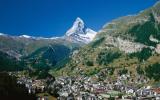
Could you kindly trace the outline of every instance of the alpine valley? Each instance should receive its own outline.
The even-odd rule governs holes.
[[[5,59],[3,60],[1,60],[0,69],[9,71],[22,69],[25,68],[38,69],[42,70],[50,68],[60,67],[62,63],[60,62],[64,62],[63,63],[67,61],[74,50],[76,50],[82,46],[92,41],[96,34],[96,32],[86,27],[82,19],[78,18],[77,18],[74,23],[72,27],[68,30],[64,36],[60,37],[42,38],[44,37],[35,37],[26,35],[16,36],[12,36],[5,34],[1,33],[0,36],[0,47],[1,59]],[[13,63],[8,63],[11,62]]]
[[[157,2],[154,6],[142,11],[135,15],[131,15],[122,17],[115,19],[103,26],[103,28],[97,32],[94,31],[86,26],[82,19],[78,17],[73,24],[73,26],[61,37],[53,37],[49,38],[26,36],[28,35],[15,36],[11,36],[6,34],[0,33],[0,70],[9,72],[11,75],[15,75],[18,79],[18,83],[31,84],[31,86],[26,88],[30,89],[28,93],[33,93],[32,88],[34,88],[33,83],[35,82],[38,87],[38,84],[35,80],[41,80],[39,83],[47,83],[44,85],[47,89],[47,93],[56,97],[60,100],[113,100],[117,98],[120,99],[130,99],[137,100],[146,99],[146,98],[159,100],[160,96],[159,88],[160,84],[160,2]],[[31,83],[27,81],[32,80]]]

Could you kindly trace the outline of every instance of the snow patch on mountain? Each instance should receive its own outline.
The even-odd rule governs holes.
[[[28,35],[27,35],[21,35],[18,37],[23,38],[36,38]]]
[[[0,37],[2,35],[6,35],[4,33],[0,33]]]
[[[37,37],[26,35],[21,35],[17,37],[24,38],[31,39],[40,40],[44,40],[42,39],[49,40],[60,39],[62,37],[52,37],[48,38],[42,37]]]
[[[0,36],[7,37],[8,35],[9,34],[1,33],[0,32]]]

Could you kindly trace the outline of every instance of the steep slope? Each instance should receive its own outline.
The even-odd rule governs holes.
[[[159,46],[160,36],[160,19],[159,21],[160,15],[160,2],[157,2],[154,6],[141,12],[138,14],[133,16],[129,16],[123,17],[116,19],[109,23],[104,26],[96,36],[94,40],[89,44],[79,50],[75,51],[72,56],[72,58],[68,64],[66,64],[66,67],[56,71],[57,72],[52,74],[57,75],[94,75],[98,75],[102,76],[111,75],[113,74],[113,77],[117,75],[120,75],[123,70],[127,70],[128,74],[132,74],[133,75],[131,76],[136,78],[137,72],[137,66],[139,66],[144,70],[149,66],[150,66],[156,63],[159,63],[160,56],[157,51],[157,50]]]
[[[83,21],[83,20],[78,17],[75,21],[73,25],[66,33],[65,38],[67,38],[67,40],[75,42],[89,43],[90,42],[93,40],[96,34],[97,33],[89,28],[87,28]]]
[[[101,31],[101,33],[105,33],[100,35],[110,35],[120,37],[131,40],[142,43],[148,45],[153,45],[157,43],[151,39],[152,37],[155,38],[157,40],[159,40],[160,31],[159,29],[160,27],[159,22],[160,24],[159,13],[159,6],[160,6],[159,2],[152,7],[139,13],[139,14],[132,16],[121,17],[121,18],[114,20],[110,23],[106,24]]]
[[[71,53],[71,49],[66,46],[61,44],[62,45],[58,44],[53,44],[45,47],[41,47],[43,48],[38,49],[28,56],[24,58],[25,62],[27,62],[28,67],[29,66],[33,66],[31,67],[36,68],[40,70],[44,70],[46,68],[51,67],[55,68],[52,66],[54,66],[59,62],[69,57],[70,53]]]
[[[5,35],[0,35],[0,51],[4,52],[10,55],[11,56],[13,56],[18,59],[21,57],[22,49],[23,47],[24,49],[24,47],[23,43],[19,42],[13,38],[9,36]]]
[[[23,70],[25,67],[23,63],[23,62],[15,60],[17,59],[15,58],[14,58],[11,56],[7,54],[0,51],[0,71],[16,71]]]

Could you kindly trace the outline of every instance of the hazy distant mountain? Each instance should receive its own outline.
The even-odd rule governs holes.
[[[19,36],[12,36],[4,34],[1,34],[0,37],[0,52],[4,53],[12,58],[13,58],[15,59],[13,60],[18,62],[24,60],[27,66],[40,66],[44,67],[48,66],[52,67],[62,60],[68,58],[70,54],[71,54],[73,50],[79,48],[80,44],[73,43],[64,39],[65,38],[58,37],[52,38],[54,37],[48,38],[42,38],[29,36],[25,35]],[[11,65],[8,67],[12,67],[16,65]],[[4,58],[8,56],[5,56],[2,58],[7,59],[9,58]],[[4,64],[0,63],[2,64],[0,65],[6,65]],[[38,62],[42,62],[43,63],[38,63]],[[37,61],[36,62],[36,63],[33,62]],[[11,58],[10,60],[12,60]]]

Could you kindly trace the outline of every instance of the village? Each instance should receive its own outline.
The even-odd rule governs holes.
[[[149,99],[160,100],[160,87],[144,86],[143,85],[138,87],[137,84],[146,84],[148,80],[142,79],[144,78],[137,80],[139,81],[128,81],[130,82],[126,84],[126,81],[129,80],[130,76],[125,74],[124,74],[120,76],[118,76],[116,81],[111,81],[107,80],[103,81],[95,81],[92,77],[84,76],[78,76],[74,77],[68,76],[62,77],[58,77],[55,79],[51,77],[50,77],[46,79],[34,79],[27,77],[19,77],[17,81],[18,84],[24,84],[25,86],[28,90],[28,94],[34,94],[47,92],[51,94],[51,95],[55,95],[57,96],[57,100],[116,100],[114,99],[123,100],[136,100]],[[47,96],[40,96],[36,98],[47,100]],[[96,77],[101,77],[97,75],[96,75]]]

